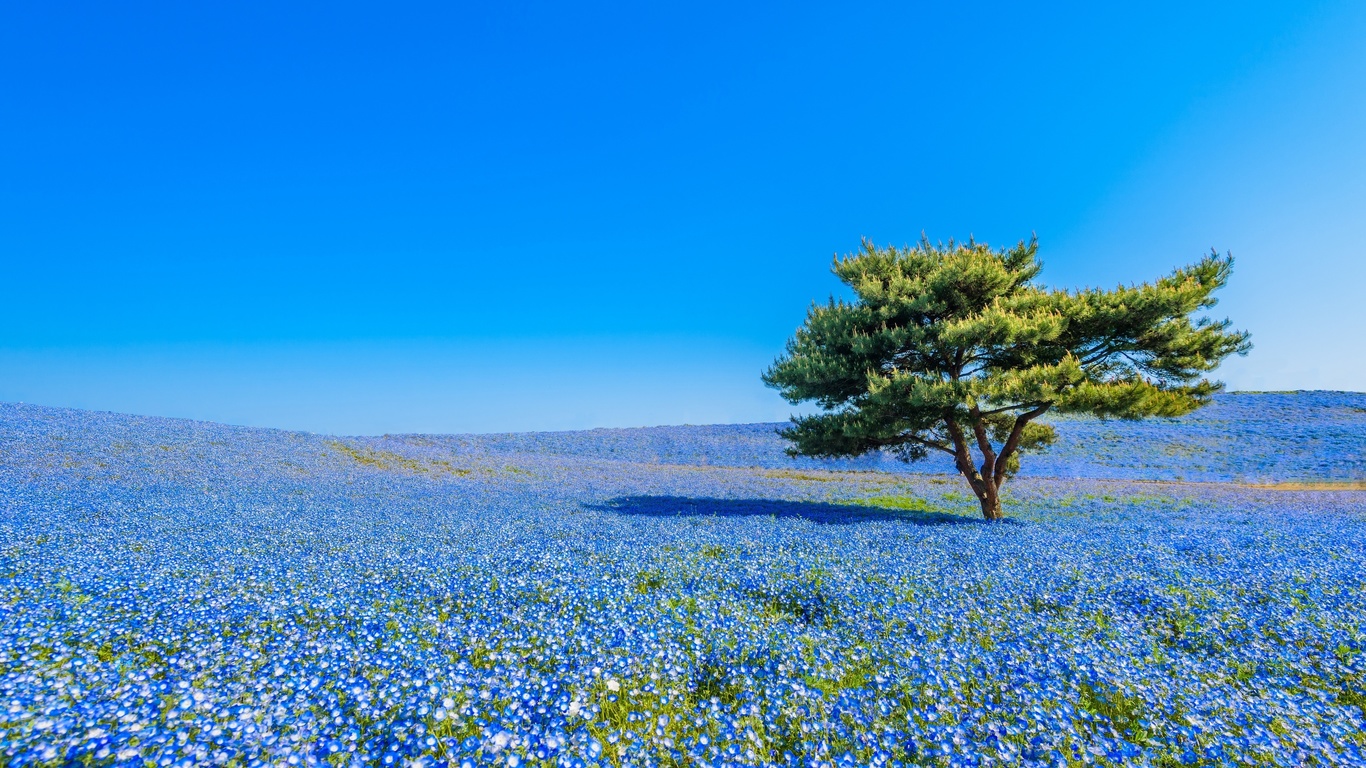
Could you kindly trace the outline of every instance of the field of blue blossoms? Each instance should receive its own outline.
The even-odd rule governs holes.
[[[1366,480],[1366,394],[1230,394],[1190,418],[1133,424],[1058,420],[1063,438],[1051,456],[1026,457],[1024,474],[1007,485],[1007,523],[979,523],[977,506],[945,466],[788,460],[771,425],[610,430],[560,434],[346,438],[0,403],[0,765],[416,765],[581,766],[1366,765],[1366,492],[1265,489],[1252,483]]]

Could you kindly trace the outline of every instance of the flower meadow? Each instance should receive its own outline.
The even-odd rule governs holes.
[[[338,437],[0,403],[0,765],[763,766],[1366,765],[1366,495],[1358,491],[1276,490],[1231,482],[1366,480],[1366,394],[1225,395],[1198,417],[1132,425],[1061,419],[1058,452],[1025,459],[1025,474],[1006,485],[1006,523],[984,524],[964,484],[940,466],[796,461],[783,456],[772,425],[611,430],[535,435]]]

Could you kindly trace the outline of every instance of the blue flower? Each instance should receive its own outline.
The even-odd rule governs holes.
[[[153,762],[161,765],[318,763],[406,765],[754,765],[1045,764],[1074,759],[1141,765],[1177,758],[1213,764],[1361,762],[1366,639],[1359,603],[1366,592],[1366,504],[1355,494],[1138,480],[1361,479],[1366,396],[1341,393],[1225,396],[1193,417],[1134,426],[1068,421],[1056,453],[1035,458],[1010,488],[1008,525],[976,524],[956,479],[874,458],[844,463],[787,460],[770,424],[499,436],[343,438],[0,404],[0,763]]]

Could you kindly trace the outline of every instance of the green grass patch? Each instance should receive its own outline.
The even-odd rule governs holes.
[[[339,441],[329,441],[328,446],[364,466],[386,471],[405,471],[436,476],[442,475],[463,477],[471,474],[471,470],[454,466],[445,460],[435,459],[418,459],[401,455],[390,451],[366,448],[358,448]]]
[[[943,494],[938,501],[922,496],[907,494],[883,494],[864,497],[838,502],[845,505],[877,508],[904,513],[913,516],[935,516],[939,515],[962,516],[973,516],[979,511],[974,498],[955,491]],[[970,507],[964,502],[973,502]]]

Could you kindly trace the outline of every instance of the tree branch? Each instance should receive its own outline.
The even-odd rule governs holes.
[[[911,442],[919,444],[929,448],[933,448],[947,453],[951,455],[957,455],[954,450],[942,443],[924,439],[910,434],[903,434],[893,438],[882,439],[878,438],[864,438],[870,443],[878,447],[890,447],[902,444],[906,442]]]
[[[911,435],[905,435],[905,439],[909,441],[914,442],[929,448],[933,448],[947,453],[951,455],[956,455],[955,451],[951,448],[941,443],[922,439]]]
[[[1095,347],[1091,350],[1080,355],[1080,365],[1085,366],[1101,361],[1116,351],[1110,345],[1117,340],[1117,336],[1111,335],[1099,341]]]
[[[1100,346],[1091,352],[1087,353],[1080,357],[1079,364],[1085,367],[1101,361],[1111,354],[1112,350],[1104,346]]]
[[[955,449],[956,464],[959,470],[965,477],[980,500],[985,494],[984,481],[973,466],[969,447],[963,432],[950,411],[944,415],[946,427],[952,439]]]
[[[1027,403],[1014,404],[979,412],[983,416],[988,416],[1016,409],[1029,407],[1032,408],[1044,404],[1040,402],[1025,402]]]
[[[1028,422],[1044,413],[1051,407],[1051,403],[1043,403],[1032,410],[1017,416],[1011,432],[995,462],[992,474],[992,481],[998,490],[1004,481],[1005,470],[1010,456],[1017,450],[1024,429]]]
[[[981,469],[981,474],[984,479],[992,477],[995,466],[996,456],[982,419],[982,414],[974,404],[970,411],[972,418],[972,426],[978,445],[984,459]]]

